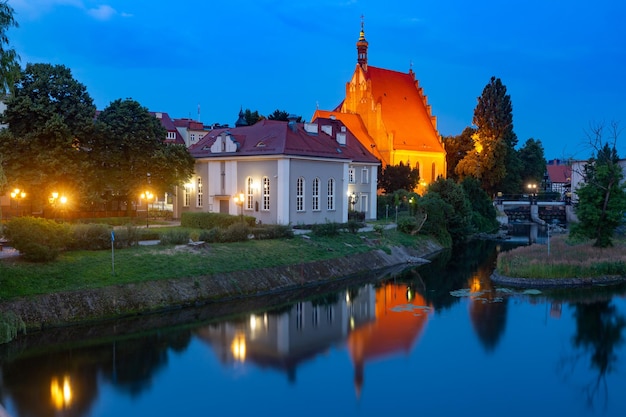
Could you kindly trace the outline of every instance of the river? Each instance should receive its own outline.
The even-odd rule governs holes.
[[[429,264],[363,282],[351,279],[329,293],[312,289],[308,297],[289,300],[266,310],[250,304],[247,314],[234,314],[237,309],[211,306],[95,325],[43,331],[1,346],[0,417],[63,416],[95,417],[108,416],[363,416],[386,415],[469,416],[626,416],[626,349],[624,344],[626,321],[626,288],[614,287],[560,291],[515,290],[495,287],[489,280],[497,252],[507,248],[494,242],[475,242],[459,251],[442,253]]]

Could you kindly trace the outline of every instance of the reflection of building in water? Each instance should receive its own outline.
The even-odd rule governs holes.
[[[198,336],[210,344],[223,363],[232,363],[249,361],[260,366],[285,370],[291,380],[295,380],[295,371],[298,364],[326,350],[331,346],[345,340],[351,326],[356,326],[373,319],[373,286],[366,286],[355,292],[345,292],[332,300],[327,300],[323,303],[310,301],[300,302],[283,311],[266,313],[262,315],[252,315],[249,319],[236,322],[225,322],[205,327],[198,331]]]
[[[355,368],[355,386],[357,395],[360,395],[364,379],[364,369],[366,362],[371,361],[399,353],[409,353],[421,335],[428,320],[428,307],[422,296],[414,292],[408,284],[397,284],[389,282],[376,289],[373,302],[369,305],[375,305],[375,315],[374,319],[355,327],[348,337],[347,343]]]

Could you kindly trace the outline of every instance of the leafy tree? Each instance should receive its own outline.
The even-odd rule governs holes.
[[[583,175],[584,183],[576,190],[579,200],[576,208],[576,212],[579,222],[572,225],[571,235],[595,239],[594,246],[602,248],[612,246],[612,237],[616,228],[624,222],[624,214],[626,210],[626,186],[623,182],[624,177],[622,168],[619,164],[619,159],[615,145],[617,138],[617,126],[613,124],[614,142],[611,147],[607,142],[602,145],[602,125],[594,129],[596,153],[585,166]]]
[[[250,109],[246,109],[244,112],[244,118],[249,126],[256,124],[259,121],[265,119],[265,117],[259,114],[259,112],[255,110],[253,113]]]
[[[0,148],[5,160],[5,171],[13,186],[30,187],[27,191],[35,203],[43,204],[53,190],[81,193],[86,187],[85,176],[88,153],[85,145],[93,132],[93,119],[95,115],[95,107],[84,86],[73,78],[69,69],[60,65],[53,66],[49,64],[28,64],[15,85],[14,94],[8,97],[2,121],[10,126],[0,134]]]
[[[472,231],[471,224],[471,214],[472,212],[471,205],[464,191],[462,186],[450,179],[438,178],[435,182],[431,183],[428,188],[428,194],[435,193],[439,195],[441,199],[452,207],[452,212],[446,214],[446,228],[452,239],[453,244],[458,244],[463,242]]]
[[[464,192],[470,203],[472,211],[471,216],[471,223],[473,230],[480,232],[492,232],[498,228],[497,214],[491,199],[481,187],[479,181],[472,177],[466,177],[461,183]]]
[[[15,81],[20,75],[19,57],[14,49],[9,47],[9,41],[7,31],[12,27],[20,27],[14,17],[14,9],[5,1],[0,2],[0,89],[4,94],[8,91],[12,91]]]
[[[472,136],[475,134],[476,130],[470,127],[466,127],[460,135],[443,137],[443,141],[446,152],[447,178],[458,180],[459,178],[455,171],[458,164],[467,154],[475,149],[474,141]]]
[[[419,182],[419,170],[416,168],[411,168],[409,164],[405,165],[401,160],[398,165],[388,165],[379,171],[378,184],[378,189],[383,190],[383,192],[389,194],[399,190],[414,190],[417,186]]]
[[[451,247],[454,242],[447,228],[447,218],[454,214],[454,210],[451,204],[447,203],[439,194],[434,193],[427,193],[422,197],[418,199],[418,210],[424,212],[426,216],[426,220],[421,228],[420,232],[434,237],[439,243],[445,247]]]
[[[271,120],[288,121],[291,114],[286,111],[282,110],[276,109],[273,113],[267,116],[267,120]],[[302,123],[303,121],[302,117],[300,116],[296,116],[296,122],[298,123]]]
[[[531,183],[540,184],[543,180],[546,169],[546,161],[544,155],[544,150],[541,141],[530,138],[525,143],[518,153],[523,168],[521,171],[521,179],[526,183]]]
[[[109,200],[114,198],[131,203],[147,187],[155,194],[173,190],[174,186],[181,185],[192,175],[195,161],[183,145],[164,144],[166,132],[158,120],[136,101],[129,99],[124,100],[118,99],[112,103],[99,114],[97,121],[97,131],[90,144],[92,165],[96,180],[93,189],[102,198]],[[128,210],[132,205],[127,204]]]
[[[488,194],[492,195],[499,191],[510,193],[519,191],[521,186],[519,175],[521,168],[521,163],[515,149],[517,138],[513,130],[512,106],[510,98],[505,87],[499,78],[492,77],[489,84],[485,86],[474,111],[473,123],[477,128],[475,138],[477,151],[468,153],[459,163],[455,171],[461,178],[472,176],[480,180],[483,187]]]

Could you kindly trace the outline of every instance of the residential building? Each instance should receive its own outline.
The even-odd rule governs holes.
[[[180,119],[174,119],[173,122],[180,135],[181,135],[184,141],[186,146],[189,147],[199,142],[204,136],[207,132],[202,122],[197,121],[187,118]]]
[[[347,221],[348,209],[364,212],[366,219],[376,219],[376,193],[379,162],[339,120],[319,118],[313,123],[297,123],[293,117],[289,122],[269,120],[263,120],[253,125],[211,130],[196,144],[188,149],[196,161],[195,174],[191,181],[177,194],[174,216],[179,217],[184,212],[216,212],[254,216],[258,222],[273,224],[309,224]]]
[[[370,66],[368,62],[368,45],[362,24],[359,38],[356,44],[357,50],[357,64],[351,79],[347,82],[345,99],[332,111],[318,109],[314,114],[312,119],[334,117],[342,121],[358,140],[380,160],[383,168],[388,165],[396,165],[402,162],[419,169],[421,189],[441,176],[446,176],[446,157],[445,150],[427,99],[412,69],[406,73]]]
[[[546,167],[545,191],[558,192],[563,198],[566,193],[570,192],[572,167],[568,164],[563,164],[558,160],[552,160]]]
[[[167,131],[165,143],[180,144],[186,144],[182,136],[179,132],[174,122],[171,118],[168,113],[162,112],[149,112],[155,117],[160,120],[161,124]]]

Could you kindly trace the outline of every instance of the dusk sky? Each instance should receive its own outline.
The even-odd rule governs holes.
[[[471,124],[476,101],[492,75],[503,80],[513,103],[514,128],[521,146],[528,138],[541,139],[547,159],[570,157],[585,159],[591,155],[586,131],[599,123],[619,122],[624,130],[617,144],[620,157],[626,158],[626,3],[621,0],[580,1],[542,0],[477,1],[453,0],[420,1],[410,0],[299,0],[179,1],[167,2],[136,0],[9,0],[20,27],[9,32],[10,43],[21,57],[21,63],[63,64],[71,69],[74,78],[85,85],[99,110],[115,99],[133,98],[152,111],[168,112],[171,117],[199,119],[206,124],[221,123],[234,124],[241,106],[266,115],[278,108],[310,119],[316,108],[331,110],[345,97],[345,86],[356,66],[356,44],[363,14],[366,35],[369,45],[369,65],[407,73],[411,65],[437,118],[441,135],[455,135]]]

